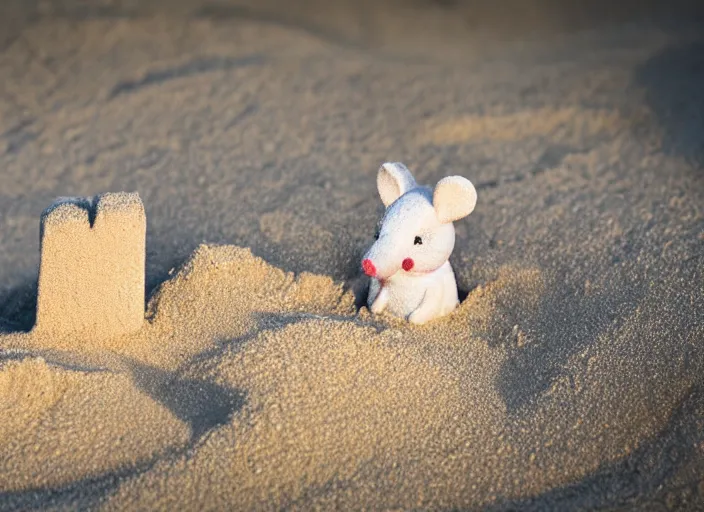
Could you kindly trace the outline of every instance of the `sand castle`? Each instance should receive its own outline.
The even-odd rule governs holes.
[[[144,320],[146,220],[143,204],[137,193],[108,193],[92,198],[60,198],[44,211],[41,218],[41,257],[38,288],[36,330],[57,335],[67,334],[98,338],[113,337],[137,331],[141,328]]]

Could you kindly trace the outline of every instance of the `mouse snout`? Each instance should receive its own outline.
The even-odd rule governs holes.
[[[367,258],[362,261],[362,269],[365,274],[370,277],[375,277],[377,273],[377,269],[373,263],[370,259]]]

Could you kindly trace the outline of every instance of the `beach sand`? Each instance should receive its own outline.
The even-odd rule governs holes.
[[[0,30],[0,510],[462,509],[467,510],[700,510],[704,505],[704,42],[704,30],[682,1],[675,19],[653,8],[592,18],[539,1],[514,5],[510,16],[483,2],[303,2],[289,11],[269,0],[262,2],[80,2],[6,3]],[[74,334],[44,328],[35,330],[41,213],[57,196],[88,196],[118,191],[139,192],[147,214],[145,322],[138,332],[106,337],[104,322]],[[456,224],[457,244],[452,259],[463,301],[452,315],[420,327],[363,308],[366,282],[359,274],[359,257],[371,242],[382,206],[374,185],[380,162],[403,160],[422,183],[433,184],[445,175],[462,174],[478,187],[476,212]],[[124,256],[108,250],[104,268],[119,268]],[[48,324],[61,313],[54,294]]]

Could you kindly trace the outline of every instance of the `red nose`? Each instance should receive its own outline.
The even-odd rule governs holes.
[[[405,258],[402,263],[402,268],[406,271],[410,271],[414,266],[414,261],[410,258]]]
[[[362,262],[362,268],[364,272],[367,276],[372,277],[376,276],[377,271],[374,265],[370,259],[364,259]]]

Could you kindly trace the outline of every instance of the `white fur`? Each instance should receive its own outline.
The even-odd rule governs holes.
[[[470,181],[460,176],[453,176],[442,179],[433,190],[418,185],[408,169],[401,163],[384,163],[379,170],[377,178],[378,190],[386,211],[381,223],[378,239],[365,254],[363,261],[368,260],[374,265],[375,274],[371,280],[368,302],[371,313],[378,314],[385,310],[396,316],[403,317],[416,324],[422,324],[451,312],[458,304],[458,295],[454,273],[448,260],[455,244],[455,231],[452,222],[469,215],[475,207],[477,198],[476,190]],[[403,270],[402,263],[408,257],[415,263],[410,270]],[[421,237],[422,244],[415,244],[415,237]]]

